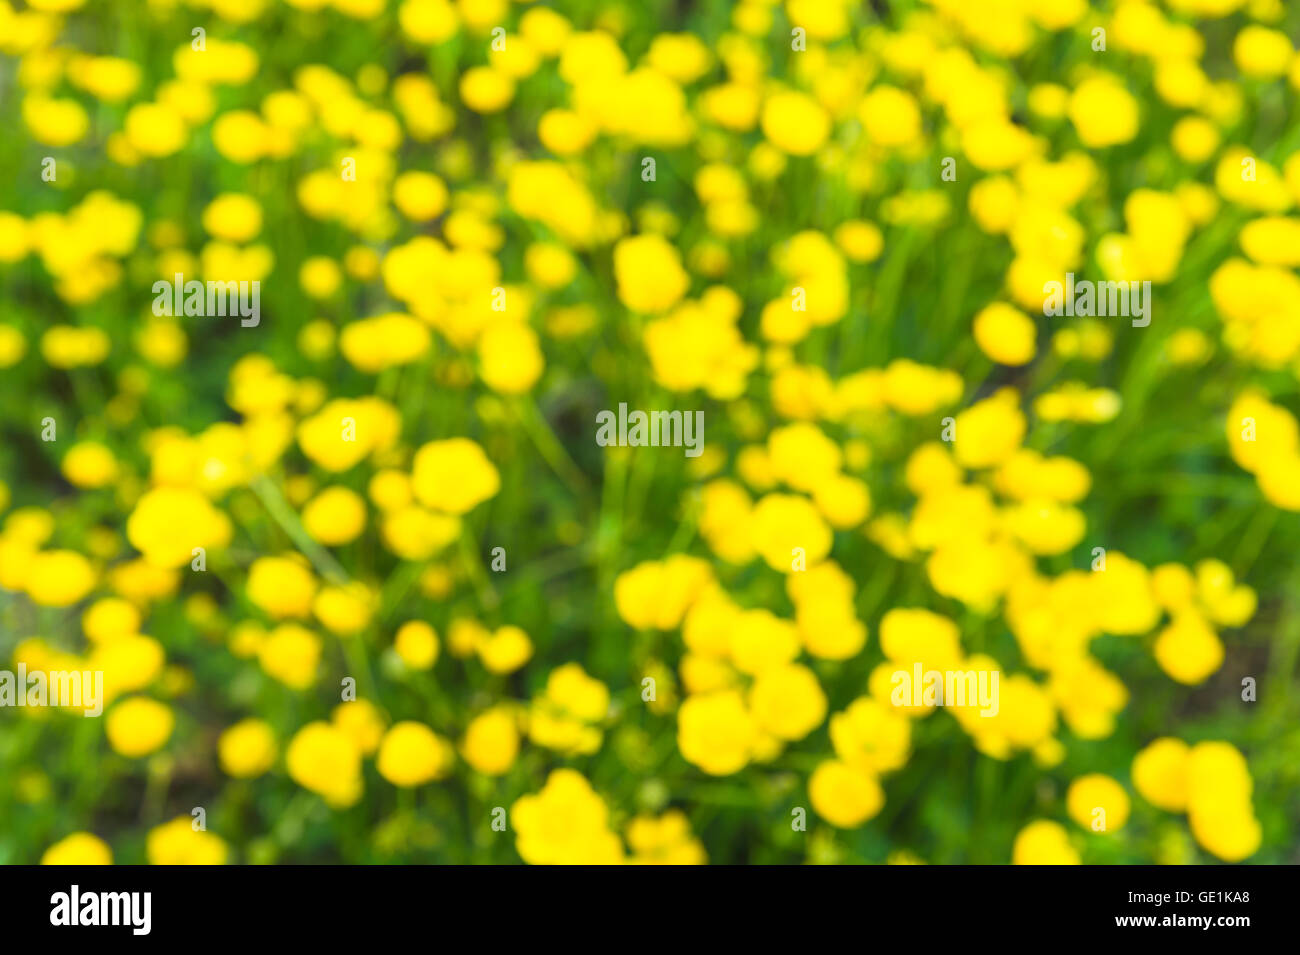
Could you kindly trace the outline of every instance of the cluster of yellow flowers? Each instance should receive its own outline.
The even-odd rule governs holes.
[[[1282,406],[1271,402],[1261,393],[1251,390],[1240,395],[1229,411],[1226,424],[1226,434],[1229,450],[1236,463],[1254,475],[1261,493],[1277,507],[1292,511],[1300,510],[1300,429],[1295,416]]]
[[[1205,742],[1189,746],[1179,739],[1167,737],[1155,740],[1136,755],[1131,769],[1134,788],[1150,804],[1168,812],[1187,813],[1193,835],[1202,846],[1219,858],[1231,862],[1241,861],[1258,850],[1262,833],[1251,806],[1252,781],[1241,753],[1228,742]],[[1125,790],[1115,779],[1098,772],[1074,779],[1065,798],[1069,815],[1081,827],[1097,833],[1114,832],[1126,825],[1132,804]],[[1048,820],[1038,820],[1024,827],[1016,837],[1012,860],[1017,864],[1080,864],[1081,859],[1062,825]]]
[[[1300,377],[1300,150],[1271,161],[1235,138],[1256,83],[1300,90],[1300,61],[1277,0],[1132,0],[1095,10],[1082,0],[935,0],[881,25],[848,0],[737,0],[713,43],[686,31],[632,38],[624,7],[569,17],[552,6],[504,0],[285,0],[291,15],[340,16],[429,61],[394,75],[374,61],[352,71],[299,59],[286,74],[251,43],[197,32],[157,70],[59,42],[84,0],[0,0],[0,53],[15,60],[22,135],[63,157],[99,155],[126,181],[166,180],[199,154],[220,185],[185,212],[97,187],[61,212],[0,212],[0,273],[47,284],[57,299],[40,325],[0,319],[0,369],[47,367],[78,386],[108,382],[101,415],[78,393],[79,421],[57,421],[58,470],[95,526],[62,535],[58,507],[0,483],[0,584],[81,638],[23,633],[11,655],[30,672],[87,669],[104,673],[105,735],[115,760],[147,760],[195,743],[193,653],[221,654],[221,666],[304,704],[274,715],[241,707],[214,736],[216,765],[233,780],[284,776],[337,811],[359,805],[377,777],[403,791],[473,773],[476,792],[501,792],[518,855],[528,863],[703,863],[685,791],[627,811],[581,771],[617,739],[636,696],[702,784],[759,767],[795,769],[815,814],[849,831],[874,819],[942,707],[982,758],[1062,767],[1070,741],[1114,737],[1131,688],[1102,662],[1104,637],[1139,647],[1178,686],[1202,686],[1225,667],[1233,631],[1256,617],[1258,595],[1218,558],[1161,563],[1111,547],[1088,507],[1096,470],[1056,446],[1063,435],[1120,422],[1133,391],[1081,379],[1130,330],[1085,316],[1043,337],[1046,288],[1093,267],[1106,282],[1152,282],[1169,303],[1191,264],[1205,268],[1226,351],[1244,365]],[[609,385],[706,405],[718,431],[653,518],[682,515],[681,533],[644,544],[610,530],[627,508],[627,451],[609,449],[591,534],[597,585],[583,594],[586,632],[617,615],[623,670],[560,645],[524,614],[544,593],[503,601],[482,559],[482,526],[537,486],[519,449],[528,442],[579,498],[590,480],[542,415],[536,396],[594,371]],[[155,388],[176,382],[192,346],[206,360],[209,328],[154,314],[120,337],[103,317],[153,279],[263,282],[292,270],[282,292],[313,311],[277,317],[216,381],[222,420],[157,425]],[[1195,842],[1220,860],[1248,859],[1264,839],[1245,756],[1227,742],[1151,742],[1131,764],[1132,789],[1155,808],[1184,814]],[[1227,397],[1227,450],[1272,506],[1300,512],[1300,424],[1255,387]],[[959,216],[972,222],[970,256],[994,263],[992,282],[955,274],[935,316],[895,316],[908,264],[892,253]],[[1063,814],[1093,833],[1122,830],[1132,807],[1123,781],[1091,771],[1067,784]],[[183,816],[148,831],[150,863],[224,863],[233,849]],[[896,673],[963,671],[997,688],[998,703],[895,700]],[[1083,860],[1063,824],[1035,819],[1004,850],[1017,864]],[[1039,44],[1097,44],[1115,54],[1027,84],[1012,62]],[[1205,364],[1217,346],[1205,329],[1186,327],[1143,360],[1142,371]],[[1238,79],[1214,79],[1199,21],[1246,15],[1230,46]],[[78,831],[47,848],[45,863],[113,861],[105,841]],[[424,678],[449,660],[481,685],[454,713]],[[212,32],[257,23],[272,0],[213,2]],[[1240,256],[1210,263],[1204,237],[1227,215],[1240,215]],[[1132,176],[1117,168],[1160,110],[1174,115]],[[556,521],[554,539],[575,551],[585,538],[575,508]],[[449,614],[436,626],[402,605],[411,588]],[[1122,64],[1150,75],[1154,98],[1138,99]],[[210,570],[223,587],[222,604],[189,575]],[[164,628],[191,628],[214,645],[194,649]],[[930,341],[901,348],[894,318]],[[383,697],[388,678],[423,695]],[[527,135],[501,135],[520,116]]]
[[[1029,750],[1044,767],[1060,763],[1065,751],[1056,734],[1058,717],[1081,739],[1109,737],[1129,696],[1124,684],[1088,654],[1089,643],[1103,633],[1138,636],[1153,632],[1166,611],[1172,619],[1151,645],[1156,661],[1175,681],[1198,685],[1221,666],[1225,652],[1213,626],[1242,627],[1254,613],[1257,597],[1220,560],[1201,561],[1194,571],[1174,562],[1150,569],[1118,552],[1102,553],[1093,569],[1045,577],[1034,569],[1033,557],[1068,552],[1084,535],[1084,516],[1071,505],[1086,496],[1091,483],[1087,470],[1068,457],[1049,458],[1018,445],[1025,425],[1010,392],[1003,392],[959,414],[953,452],[940,441],[921,445],[906,462],[905,481],[919,498],[909,521],[899,520],[893,556],[912,560],[928,552],[926,567],[933,589],[986,613],[1004,599],[1005,618],[1029,667],[1046,673],[1045,683],[1019,673],[1002,682],[999,712],[981,714],[975,700],[949,708],[981,753],[1004,760],[1016,749]],[[815,487],[821,474],[836,475],[843,461],[839,447],[813,425],[800,423],[777,428],[764,449],[764,479],[785,479],[814,498],[770,493],[754,507],[742,486],[720,478],[705,486],[702,532],[720,559],[740,564],[762,554],[773,569],[784,572],[796,619],[786,621],[763,609],[744,610],[713,581],[707,565],[686,556],[645,563],[619,577],[614,588],[620,615],[632,627],[670,629],[680,624],[686,652],[679,669],[689,696],[678,713],[679,743],[685,759],[714,774],[733,774],[752,760],[768,762],[819,725],[827,714],[826,696],[812,670],[794,661],[802,650],[814,658],[839,661],[858,655],[867,642],[866,628],[853,614],[855,584],[827,554],[830,541]],[[910,739],[908,717],[929,716],[934,706],[891,707],[892,674],[901,670],[995,672],[1004,668],[987,654],[964,655],[956,623],[922,608],[894,608],[880,622],[880,646],[887,660],[870,673],[869,694],[830,719],[830,736],[837,758],[819,766],[808,783],[813,806],[829,821],[846,828],[861,825],[884,805],[877,776],[906,764]],[[773,540],[764,508],[786,514],[781,535]],[[987,472],[988,483],[966,483],[964,466]],[[979,434],[973,456],[965,435]],[[752,540],[735,542],[747,524]],[[994,490],[1008,501],[1001,509],[994,502]]]

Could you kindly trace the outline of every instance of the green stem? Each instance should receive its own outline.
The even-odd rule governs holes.
[[[348,574],[329,552],[307,534],[297,515],[273,483],[264,475],[257,475],[250,483],[250,487],[262,503],[270,515],[304,555],[308,557],[318,572],[332,583],[343,587],[350,582]]]
[[[582,495],[590,489],[589,481],[565,449],[546,421],[530,395],[512,404],[518,422],[552,470],[561,478],[575,495]]]
[[[485,608],[495,608],[499,603],[499,597],[487,577],[480,560],[477,539],[468,521],[462,521],[463,530],[459,540],[460,555],[467,573],[479,596],[480,602]]]

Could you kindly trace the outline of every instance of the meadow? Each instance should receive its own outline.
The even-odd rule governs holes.
[[[0,673],[101,673],[103,713],[17,702],[23,686],[0,679],[0,863],[1270,864],[1300,862],[1300,424],[1300,8],[1275,0],[944,0],[859,3],[846,0],[0,0]],[[1081,281],[1139,307],[1144,321],[1075,299]]]

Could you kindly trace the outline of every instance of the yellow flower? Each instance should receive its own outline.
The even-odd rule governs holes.
[[[53,367],[62,368],[90,367],[102,363],[108,355],[111,344],[106,334],[99,328],[80,328],[62,325],[57,325],[48,329],[41,338],[41,354]]]
[[[1053,555],[1067,552],[1080,542],[1085,532],[1086,523],[1082,513],[1070,506],[1048,501],[1027,501],[1004,511],[1005,525],[1024,545],[1034,555]]]
[[[768,438],[768,458],[774,476],[797,490],[809,492],[836,476],[842,465],[842,453],[838,445],[830,439],[813,423],[800,422],[773,429]]]
[[[680,300],[689,287],[689,275],[682,269],[680,255],[675,247],[659,235],[651,234],[621,239],[614,248],[614,269],[618,295],[623,304],[633,311],[647,313],[665,312]]]
[[[768,494],[758,501],[751,515],[751,540],[754,547],[772,569],[785,573],[793,572],[802,557],[803,566],[815,565],[829,554],[832,542],[832,533],[815,506],[805,498],[787,494]]]
[[[678,745],[684,759],[712,775],[729,775],[742,769],[750,760],[757,737],[756,726],[739,692],[729,690],[693,696],[684,701],[678,712]]]
[[[819,484],[813,491],[814,502],[821,513],[835,529],[846,530],[859,526],[868,517],[871,507],[871,498],[869,488],[862,480],[846,475],[835,475]]]
[[[376,595],[363,583],[354,581],[340,586],[332,585],[323,587],[317,592],[312,605],[313,615],[331,632],[341,636],[357,634],[367,626],[376,608]]]
[[[64,607],[77,603],[94,588],[97,578],[96,570],[85,557],[71,550],[51,550],[33,554],[27,563],[23,586],[34,603],[48,607]]]
[[[1138,134],[1139,111],[1137,102],[1118,78],[1110,74],[1099,74],[1085,80],[1077,86],[1071,95],[1068,110],[1069,116],[1080,138],[1087,147],[1098,148],[1128,142]]]
[[[222,114],[213,124],[211,133],[214,145],[219,153],[227,159],[241,165],[248,165],[263,157],[267,152],[272,133],[271,129],[257,114],[247,110],[232,110]],[[213,59],[220,55],[210,49],[206,58]],[[154,120],[161,128],[165,119],[160,115]],[[174,136],[176,131],[167,126],[168,131]],[[171,145],[175,139],[167,139],[167,145]]]
[[[27,349],[27,344],[22,332],[12,326],[6,325],[0,325],[0,368],[8,368],[18,363],[23,357]],[[0,213],[0,262],[14,261],[6,255],[5,242],[9,241],[8,237],[3,237],[3,230],[10,227],[7,223],[4,213]]]
[[[366,518],[365,504],[361,497],[350,489],[340,486],[333,486],[320,491],[303,509],[302,519],[305,530],[316,540],[327,545],[336,546],[348,543],[357,538],[364,530]]]
[[[884,793],[875,777],[852,767],[842,761],[831,759],[820,763],[809,778],[808,793],[814,810],[831,824],[844,829],[857,828],[877,814],[884,805]]]
[[[711,309],[702,301],[682,303],[666,316],[650,322],[645,329],[644,343],[658,382],[671,390],[680,392],[703,387],[711,396],[721,399],[735,399],[745,390],[746,376],[758,363],[758,349],[746,344],[735,324],[738,311]]]
[[[449,0],[405,0],[398,9],[398,20],[402,30],[407,36],[421,44],[436,44],[444,42],[456,34],[460,22],[454,6]]]
[[[529,864],[608,864],[623,862],[623,848],[617,835],[609,829],[609,811],[604,801],[593,790],[585,778],[571,768],[553,770],[539,793],[522,796],[510,808],[510,822],[517,835],[516,845],[522,859]]]
[[[626,837],[635,855],[630,863],[641,865],[695,865],[706,864],[707,858],[703,845],[691,835],[690,825],[684,813],[679,810],[670,810],[657,819],[644,815],[634,818],[628,825]]]
[[[381,511],[388,512],[399,510],[410,504],[414,498],[410,477],[400,470],[389,469],[376,472],[368,484],[368,493],[371,500]]]
[[[408,621],[399,628],[395,636],[394,647],[397,654],[408,667],[419,670],[428,670],[432,668],[439,654],[439,641],[433,627],[423,621]]]
[[[368,397],[354,400],[342,399],[329,402],[315,415],[302,421],[297,432],[298,442],[304,453],[314,462],[329,471],[338,472],[347,470],[372,453],[385,450],[395,444],[401,430],[401,417],[396,408],[381,399]]]
[[[466,513],[482,502],[496,495],[500,488],[499,472],[479,445],[467,438],[454,438],[426,443],[415,454],[412,473],[413,487],[417,498],[427,507],[457,515]]]
[[[520,18],[519,28],[521,33],[543,56],[553,57],[562,51],[571,32],[570,23],[559,13],[549,7],[530,7]]]
[[[424,560],[456,540],[460,536],[461,523],[459,518],[427,511],[417,506],[409,506],[393,510],[383,519],[382,534],[385,545],[394,553],[407,560]]]
[[[508,625],[499,628],[476,644],[475,649],[485,667],[491,672],[499,674],[511,673],[523,666],[533,655],[533,645],[526,632],[516,626]]]
[[[968,202],[970,210],[980,228],[991,234],[1002,234],[1007,232],[1018,219],[1020,197],[1014,182],[1006,176],[989,176],[980,180],[972,186]]]
[[[1017,834],[1012,851],[1012,865],[1081,865],[1079,854],[1070,843],[1066,830],[1058,823],[1046,820],[1038,820],[1027,825]]]
[[[194,828],[193,819],[187,816],[181,816],[173,820],[151,829],[146,837],[146,856],[150,865],[224,865],[227,861],[229,849],[226,843],[216,834]]]
[[[241,721],[226,729],[218,739],[218,754],[222,768],[228,775],[238,778],[255,778],[262,775],[274,765],[277,749],[274,734],[269,724],[259,719],[250,718]]]
[[[741,485],[725,479],[720,479],[711,482],[703,487],[701,497],[700,531],[715,555],[731,563],[738,564],[746,563],[754,557],[752,545],[743,529],[748,522],[752,506],[749,496]]]
[[[606,719],[610,704],[610,696],[608,688],[598,680],[588,676],[578,663],[570,663],[557,668],[547,677],[546,698],[558,707],[585,721],[594,723]]]
[[[916,416],[927,414],[940,407],[951,404],[959,399],[962,393],[963,383],[960,375],[950,370],[928,367],[906,359],[895,359],[885,370],[882,385],[882,396],[889,406],[905,415]]]
[[[305,561],[293,556],[280,557],[259,557],[249,568],[246,589],[249,600],[275,619],[294,617],[302,618],[309,615],[317,586],[316,580]]]
[[[427,327],[414,317],[400,312],[393,312],[352,322],[343,328],[338,339],[338,349],[353,366],[366,373],[375,374],[386,369],[412,363],[428,352],[431,342],[431,336]]]
[[[134,106],[128,111],[123,128],[131,147],[141,154],[150,157],[164,157],[179,151],[185,144],[188,137],[188,131],[183,117],[170,106],[159,103],[141,103]]]
[[[1171,134],[1172,145],[1180,157],[1189,162],[1197,163],[1204,162],[1212,156],[1219,146],[1221,138],[1217,128],[1210,121],[1198,116],[1189,116],[1180,120],[1175,124]]]
[[[1193,834],[1200,845],[1225,862],[1240,862],[1257,852],[1262,842],[1262,827],[1247,806],[1243,808],[1230,803],[1202,802],[1193,804],[1189,809],[1189,823]]]
[[[836,243],[848,258],[855,263],[867,263],[877,260],[884,248],[884,240],[880,229],[872,223],[861,220],[848,220],[836,228],[834,235]]]
[[[259,662],[266,673],[287,686],[299,690],[307,689],[315,683],[322,650],[320,638],[313,632],[297,624],[288,623],[275,627],[258,649]]]
[[[450,745],[425,725],[412,721],[403,721],[392,726],[383,737],[377,757],[376,766],[381,775],[395,785],[408,788],[418,786],[446,775],[450,768],[452,753]]]
[[[858,112],[865,133],[874,142],[887,147],[897,147],[906,145],[919,139],[921,134],[921,114],[915,98],[908,93],[893,86],[881,85],[873,88],[861,101]]]
[[[895,608],[886,612],[880,623],[880,648],[891,662],[905,668],[919,662],[923,664],[923,670],[946,670],[958,668],[962,658],[959,632],[956,624],[947,618],[922,608]]]
[[[40,865],[112,865],[112,855],[110,847],[101,839],[91,833],[83,832],[74,832],[48,848],[41,857]]]
[[[848,765],[864,773],[874,775],[898,769],[906,763],[910,750],[911,726],[907,718],[894,708],[871,697],[865,696],[857,699],[844,711],[831,717],[830,736],[836,755]]]
[[[595,239],[598,211],[593,197],[583,184],[561,165],[547,161],[520,161],[510,167],[507,186],[507,198],[510,206],[519,215],[542,222],[552,229],[560,239],[576,247],[588,245]]]
[[[1222,151],[1215,169],[1215,186],[1220,195],[1232,202],[1257,211],[1275,213],[1285,212],[1294,202],[1279,171],[1271,164],[1243,147],[1231,146]],[[1252,179],[1244,176],[1248,161],[1255,174]]]
[[[827,703],[825,695],[814,673],[806,667],[793,663],[765,669],[756,678],[750,690],[749,703],[754,720],[759,728],[781,739],[793,741],[801,739],[822,723],[826,715]]]
[[[1189,748],[1183,741],[1169,737],[1164,737],[1154,741],[1135,755],[1132,765],[1132,777],[1135,788],[1146,800],[1159,808],[1173,812],[1183,812],[1186,808],[1189,794],[1188,771]]]
[[[560,76],[571,84],[576,85],[585,81],[613,79],[627,70],[627,59],[614,37],[604,31],[592,31],[571,33],[551,27],[557,34],[564,33],[559,69]]]
[[[1022,127],[1002,117],[989,117],[966,127],[963,131],[961,145],[971,163],[979,169],[993,171],[1007,170],[1019,165],[1034,154],[1039,148],[1038,141]]]
[[[804,573],[787,576],[787,589],[796,605],[796,624],[805,650],[814,657],[831,660],[846,660],[857,655],[865,645],[867,638],[867,629],[854,615],[852,584],[844,592],[837,592],[837,586],[810,586],[806,589],[796,590],[795,583],[811,583],[823,574],[840,577],[845,576],[832,562],[828,561]]]
[[[931,441],[918,446],[908,459],[904,476],[907,487],[919,497],[924,497],[931,492],[954,489],[962,482],[963,472],[944,443]]]
[[[108,643],[121,637],[133,635],[139,632],[142,620],[140,612],[133,604],[126,600],[114,597],[108,597],[95,601],[82,616],[82,628],[87,639],[93,643]]]
[[[490,327],[479,340],[478,351],[482,378],[489,387],[501,394],[520,394],[531,389],[540,377],[545,365],[537,334],[525,324],[508,322]]]
[[[646,561],[619,575],[615,580],[614,599],[619,615],[628,625],[638,629],[672,629],[678,626],[687,610],[713,579],[712,571],[707,562],[687,555],[673,555],[665,561]]]
[[[498,112],[508,106],[515,94],[515,84],[513,78],[506,73],[490,67],[476,66],[465,71],[461,76],[459,86],[461,99],[468,108],[482,114],[488,114]]]
[[[478,715],[472,720],[467,728],[461,751],[467,763],[478,772],[491,776],[498,776],[507,772],[514,763],[519,751],[519,734],[516,716],[506,706],[497,706]]]
[[[1017,366],[1026,364],[1033,359],[1036,351],[1035,341],[1037,332],[1034,322],[1025,314],[1013,306],[1003,303],[993,303],[981,310],[974,319],[974,337],[981,350],[992,360],[1004,365]]]
[[[1070,785],[1066,795],[1067,809],[1071,818],[1083,828],[1096,832],[1113,832],[1123,827],[1129,816],[1130,800],[1123,788],[1112,778],[1103,774],[1095,773],[1076,778]]]
[[[957,460],[963,467],[975,469],[994,467],[1002,463],[1019,448],[1026,430],[1026,420],[1019,407],[1019,397],[1013,388],[1003,388],[989,398],[980,401],[955,416],[955,433],[954,452]]]
[[[164,704],[145,697],[132,697],[121,701],[106,715],[105,728],[110,744],[115,751],[130,758],[140,758],[151,754],[161,748],[171,736],[174,727],[175,719],[171,709]]]
[[[398,176],[393,182],[393,202],[404,216],[412,221],[423,222],[436,218],[444,212],[447,206],[448,194],[447,188],[440,178],[430,173],[419,171],[407,171]]]
[[[1128,701],[1128,692],[1120,681],[1089,657],[1081,655],[1072,657],[1062,654],[1065,659],[1058,658],[1049,679],[1048,687],[1066,722],[1075,735],[1085,739],[1101,739],[1113,734],[1117,714]]]
[[[1069,91],[1066,87],[1052,83],[1038,83],[1029,89],[1027,97],[1027,104],[1030,111],[1045,119],[1056,120],[1064,117],[1068,107]]]
[[[757,676],[769,670],[788,664],[794,660],[800,649],[799,631],[791,622],[780,618],[766,609],[742,610],[734,620],[729,636],[729,648],[732,661],[738,670],[748,675]]]
[[[308,296],[318,300],[328,299],[334,295],[342,284],[343,277],[338,265],[334,260],[324,256],[314,256],[305,260],[299,271],[299,283]],[[299,339],[299,348],[311,357],[326,357],[332,342],[333,326],[325,322],[321,324],[311,323],[304,327]],[[327,337],[331,343],[326,343]]]
[[[1196,744],[1189,753],[1187,764],[1189,825],[1198,843],[1224,861],[1237,862],[1257,852],[1261,843],[1262,831],[1251,806],[1252,781],[1246,761],[1239,751],[1229,743],[1211,741]]]
[[[210,83],[240,85],[247,82],[257,73],[259,62],[256,52],[250,47],[241,43],[208,38],[205,50],[195,50],[188,41],[174,52],[172,64],[177,76],[189,80],[200,80]]]
[[[227,193],[219,196],[206,207],[202,216],[202,222],[206,231],[216,238],[235,243],[245,243],[256,237],[262,227],[262,209],[257,200],[247,194]]]
[[[830,134],[831,118],[817,101],[803,93],[787,91],[774,94],[764,102],[761,117],[761,126],[766,139],[786,153],[797,156],[810,156],[823,146]]]
[[[1257,605],[1257,597],[1253,589],[1244,585],[1236,585],[1232,572],[1224,562],[1214,560],[1199,561],[1196,568],[1197,596],[1210,619],[1214,622],[1224,626],[1235,627],[1243,625],[1251,619]]]
[[[111,483],[116,478],[118,471],[117,461],[109,448],[101,443],[93,441],[83,441],[73,446],[63,458],[61,469],[70,482],[78,487],[90,489],[102,487]]]
[[[300,785],[322,796],[331,807],[341,809],[354,805],[361,798],[363,787],[361,771],[361,752],[351,736],[343,730],[322,721],[316,721],[301,728],[291,742],[286,753],[286,764],[291,778]]]
[[[524,252],[524,264],[529,277],[536,283],[548,289],[560,289],[572,282],[577,272],[577,261],[569,250],[562,245],[554,242],[533,242],[527,246]]]
[[[1239,69],[1247,76],[1259,79],[1272,79],[1284,75],[1295,55],[1295,49],[1284,32],[1252,24],[1245,27],[1237,34],[1233,46],[1233,57]]]
[[[86,665],[104,671],[104,694],[107,702],[121,693],[142,689],[153,681],[162,672],[165,656],[161,643],[148,637],[134,634],[120,636],[94,648],[87,658]]]
[[[1203,364],[1210,356],[1214,347],[1209,338],[1198,329],[1185,328],[1178,330],[1172,334],[1166,343],[1165,355],[1172,364],[1183,366],[1195,366]]]
[[[1244,226],[1238,236],[1243,249],[1249,257],[1259,264],[1292,267],[1300,266],[1300,219],[1280,216],[1272,216],[1253,220]]]
[[[147,320],[134,339],[137,349],[148,362],[163,368],[170,368],[176,365],[185,357],[188,347],[188,342],[183,331],[175,321],[168,319]]]
[[[386,722],[376,707],[367,700],[361,699],[342,703],[333,710],[331,718],[334,726],[349,736],[362,756],[372,756],[378,749],[386,728]]]
[[[89,118],[85,110],[75,99],[56,99],[37,94],[23,98],[21,109],[24,123],[35,140],[49,146],[60,147],[70,145],[82,139],[89,128]]]
[[[173,594],[179,586],[179,574],[173,570],[155,567],[143,559],[135,559],[114,567],[109,578],[114,589],[128,599],[139,602],[146,602]]]
[[[589,755],[598,751],[604,738],[599,725],[606,717],[609,706],[609,691],[602,683],[588,677],[577,664],[570,664],[553,671],[548,679],[547,692],[535,698],[527,715],[528,734],[533,743],[569,755],[578,754]]]
[[[1153,650],[1157,662],[1168,675],[1180,683],[1191,685],[1202,683],[1222,665],[1225,653],[1222,643],[1215,632],[1198,612],[1190,610],[1179,614],[1157,637]]]
[[[230,540],[232,529],[229,519],[197,491],[185,488],[157,487],[141,496],[127,522],[126,531],[129,542],[140,551],[151,565],[161,568],[177,568],[194,560],[194,548],[217,548],[225,546]]]

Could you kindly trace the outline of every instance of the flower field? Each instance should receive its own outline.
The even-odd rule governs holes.
[[[1300,862],[1300,8],[1279,0],[735,0],[0,0],[0,863],[1180,864]]]

